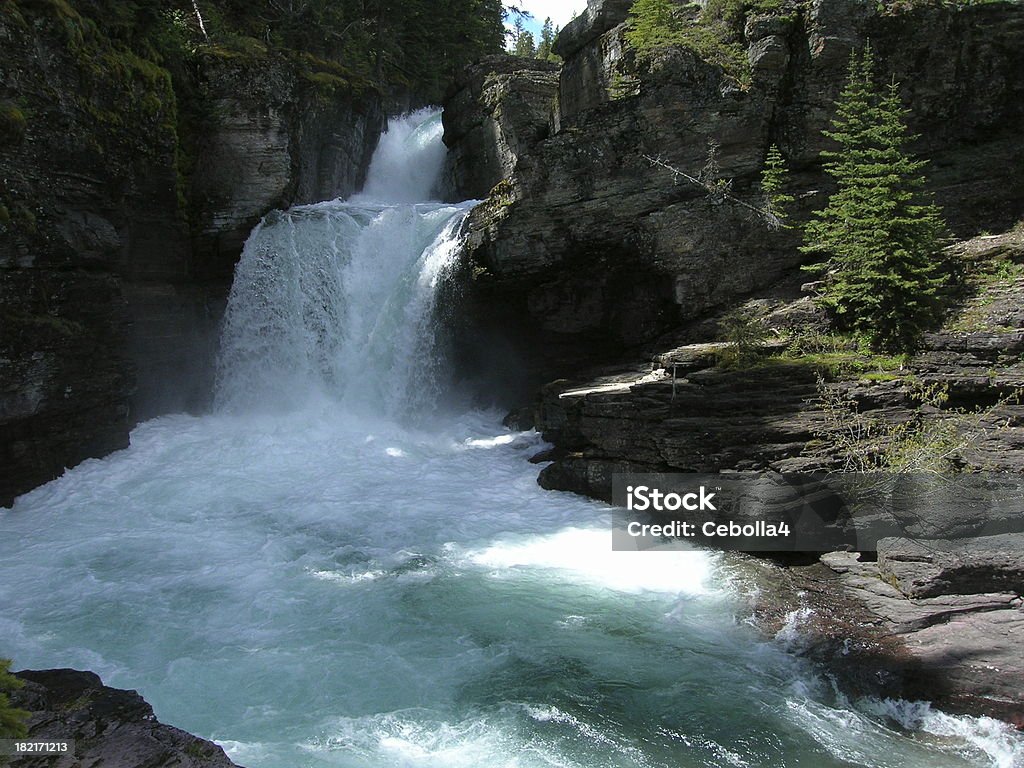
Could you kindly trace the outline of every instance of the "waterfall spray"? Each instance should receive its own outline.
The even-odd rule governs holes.
[[[436,183],[444,157],[439,114],[422,110],[393,122],[375,154],[365,191],[346,202],[335,201],[270,213],[250,235],[238,265],[226,315],[219,358],[216,402],[220,410],[285,409],[306,403],[311,397],[325,397],[345,403],[346,408],[394,416],[423,408],[441,372],[434,315],[436,291],[458,252],[460,227],[472,204],[449,205],[425,201]]]

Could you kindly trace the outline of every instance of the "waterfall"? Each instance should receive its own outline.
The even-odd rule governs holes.
[[[312,398],[327,398],[341,402],[348,408],[393,416],[420,410],[434,395],[441,369],[433,314],[437,289],[459,250],[461,225],[473,202],[451,205],[427,201],[439,177],[444,156],[440,115],[436,111],[422,110],[391,122],[372,160],[364,192],[346,201],[332,201],[269,213],[248,238],[236,271],[223,327],[217,375],[216,403],[220,410],[289,409],[303,405]]]
[[[506,430],[495,410],[445,408],[427,427],[404,416],[430,414],[431,381],[444,384],[433,319],[438,288],[459,247],[459,230],[469,206],[426,202],[441,162],[437,115],[420,113],[394,122],[380,145],[365,192],[355,198],[272,213],[253,231],[238,267],[223,333],[217,414],[161,416],[134,429],[130,448],[77,466],[0,513],[0,651],[18,667],[95,669],[109,685],[139,690],[161,720],[219,741],[237,763],[255,768],[670,768],[729,765],[900,768],[1020,768],[1024,763],[1024,739],[1008,726],[983,718],[954,717],[920,702],[842,698],[811,663],[762,638],[737,619],[755,577],[741,562],[705,551],[611,552],[611,510],[598,502],[541,489],[529,458],[544,446],[539,434]]]

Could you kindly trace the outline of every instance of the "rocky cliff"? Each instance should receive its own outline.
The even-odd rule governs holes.
[[[962,234],[1001,229],[1015,222],[1024,205],[1024,185],[1018,172],[1024,150],[1016,128],[1024,122],[1023,84],[1016,74],[1024,68],[1024,13],[1018,3],[897,8],[849,0],[818,0],[747,18],[744,35],[749,70],[737,76],[679,46],[639,60],[623,39],[629,2],[592,1],[585,13],[560,33],[556,48],[565,59],[556,93],[538,95],[533,83],[520,94],[511,75],[492,76],[510,83],[506,101],[556,102],[548,117],[549,131],[535,130],[532,145],[517,145],[515,169],[498,180],[487,152],[501,156],[502,130],[489,150],[461,140],[479,120],[480,109],[494,111],[486,95],[473,104],[460,93],[448,102],[445,119],[451,148],[462,164],[489,170],[487,182],[498,185],[471,217],[468,241],[473,281],[466,299],[478,335],[513,327],[519,355],[537,383],[588,361],[609,360],[689,320],[778,281],[800,261],[794,231],[771,232],[741,207],[709,199],[703,188],[674,181],[671,173],[651,163],[654,158],[696,176],[704,168],[709,141],[717,144],[721,177],[731,179],[735,195],[756,204],[756,183],[769,145],[778,144],[791,167],[797,218],[822,205],[829,186],[820,169],[819,154],[850,51],[869,39],[876,52],[880,79],[897,78],[919,140],[913,149],[931,160],[930,182],[953,228]],[[465,196],[477,195],[485,185],[463,173]],[[475,92],[494,93],[479,84]]]
[[[728,344],[719,341],[721,314],[695,321],[614,366],[598,366],[546,384],[536,407],[520,412],[521,419],[536,424],[557,447],[541,476],[541,485],[610,499],[612,473],[623,471],[717,472],[723,469],[788,472],[818,471],[841,468],[851,447],[839,433],[855,416],[883,427],[955,411],[984,409],[959,459],[965,469],[1024,473],[1024,407],[1018,398],[1024,383],[1024,227],[1001,235],[983,236],[950,247],[975,275],[968,280],[968,293],[940,330],[926,336],[923,349],[909,359],[864,355],[841,345],[833,348],[826,321],[800,289],[799,281],[781,281],[745,304],[748,312],[759,315],[775,337],[760,349],[761,360],[754,365],[734,367],[720,364]],[[949,399],[922,407],[918,393],[931,387]],[[837,403],[844,403],[848,409],[835,413]]]
[[[491,193],[469,218],[463,297],[462,351],[474,364],[514,356],[527,372],[525,384],[545,382],[536,400],[510,416],[520,426],[536,426],[555,447],[536,457],[542,486],[610,499],[614,473],[875,469],[939,458],[946,468],[1024,473],[1024,251],[1022,163],[1024,5],[877,4],[843,0],[819,0],[744,19],[745,69],[728,71],[681,46],[639,59],[624,38],[629,1],[591,0],[587,11],[560,33],[556,49],[564,59],[557,86],[517,88],[515,75],[495,68],[474,70],[446,106],[446,137],[463,170],[466,193],[491,183]],[[928,509],[928,529],[875,541],[878,563],[848,553],[825,555],[822,563],[783,571],[767,563],[749,564],[770,588],[755,610],[766,631],[800,632],[800,651],[840,669],[851,690],[931,699],[950,709],[1024,722],[1019,646],[1024,566],[1018,554],[1024,519],[1018,494],[996,507],[966,507],[949,515]],[[958,304],[916,355],[904,358],[866,354],[832,332],[801,272],[797,229],[772,230],[743,208],[676,179],[660,162],[697,177],[706,165],[709,141],[717,145],[718,174],[742,201],[758,205],[757,179],[770,144],[778,144],[791,167],[796,222],[821,206],[830,189],[818,159],[850,52],[871,40],[882,79],[897,78],[910,112],[916,152],[929,159],[928,181],[960,241],[947,250],[967,275]],[[766,333],[752,360],[736,365],[724,336],[729,312],[738,308]],[[513,128],[491,118],[504,101],[531,104]]]
[[[295,57],[259,49],[242,52],[211,46],[199,50],[184,69],[185,94],[158,53],[144,57],[109,35],[103,25],[65,2],[5,2],[0,8],[0,303],[0,505],[79,462],[127,445],[130,426],[160,412],[200,408],[209,396],[216,329],[235,259],[250,228],[269,208],[351,193],[361,181],[384,121],[378,93]]]
[[[40,741],[74,741],[75,751],[66,755],[25,757],[11,760],[10,765],[19,768],[36,766],[57,767],[90,765],[111,768],[156,768],[160,766],[177,766],[181,768],[231,768],[235,765],[218,745],[157,721],[152,708],[137,692],[109,688],[93,673],[68,669],[26,670],[16,674],[25,685],[13,695],[13,705],[29,713],[28,738]]]

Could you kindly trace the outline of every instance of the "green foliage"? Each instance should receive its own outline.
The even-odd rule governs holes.
[[[879,472],[891,475],[926,473],[940,477],[965,469],[964,453],[982,441],[989,432],[1006,427],[1006,407],[1020,403],[1022,392],[1017,390],[1001,397],[992,405],[971,410],[949,407],[949,393],[947,385],[910,380],[907,394],[919,406],[912,418],[896,421],[862,410],[857,402],[839,387],[829,385],[819,376],[817,403],[824,415],[823,425],[816,431],[817,446],[828,446],[828,453],[838,459],[842,472]],[[809,454],[816,446],[808,444]]]
[[[749,367],[760,359],[762,347],[771,333],[762,320],[751,312],[739,308],[726,314],[720,324],[723,338],[729,345],[719,354],[719,364],[724,367],[741,368]]]
[[[18,107],[13,104],[6,102],[0,104],[0,145],[13,145],[20,142],[26,130],[27,122],[25,115]]]
[[[626,39],[640,54],[644,55],[668,46],[682,44],[682,25],[676,15],[676,4],[669,0],[635,0],[631,7],[627,24]]]
[[[543,60],[555,62],[561,62],[560,57],[553,53],[553,44],[558,31],[554,26],[550,17],[547,17],[542,26],[540,40],[536,52],[536,58]]]
[[[526,58],[534,58],[536,54],[536,48],[533,36],[531,32],[527,30],[523,30],[518,34],[513,51],[514,55]]]
[[[22,682],[9,673],[11,661],[6,659],[0,659],[0,738],[23,738],[27,736],[27,725],[28,713],[11,706],[9,694],[23,686]]]
[[[819,375],[832,379],[853,377],[875,381],[906,380],[914,377],[908,368],[909,358],[905,354],[889,355],[881,354],[871,351],[866,342],[848,334],[840,334],[813,329],[800,329],[789,336],[786,347],[781,353],[764,359],[766,364],[799,365],[814,369]]]
[[[640,89],[640,81],[637,77],[623,73],[619,71],[615,71],[611,77],[607,89],[608,96],[610,100],[617,100],[637,95]]]
[[[685,18],[685,9],[671,0],[634,0],[627,23],[626,40],[643,59],[667,47],[678,46],[690,49],[703,60],[717,65],[742,85],[748,85],[751,77],[743,31],[745,21],[749,14],[778,12],[782,7],[782,0],[709,0],[696,18]]]
[[[385,93],[411,93],[421,102],[439,103],[452,77],[471,62],[502,49],[504,37],[502,0],[352,0],[198,0],[207,34],[202,34],[191,0],[158,3],[153,0],[15,0],[37,14],[41,10],[64,27],[70,48],[80,48],[99,36],[171,71],[177,89],[191,73],[192,58],[200,49],[228,58],[261,57],[272,51],[304,53],[345,67],[353,75],[352,82],[371,80]],[[338,74],[320,66],[311,73]]]
[[[777,12],[781,10],[783,5],[781,0],[708,0],[705,9],[706,17],[723,21],[734,29],[741,31],[747,17],[752,14],[761,14]]]
[[[939,209],[922,193],[925,180],[921,172],[926,162],[912,158],[906,148],[910,141],[897,85],[893,83],[884,95],[877,94],[873,84],[873,56],[870,49],[852,55],[848,78],[837,105],[837,113],[827,134],[841,149],[824,153],[826,171],[837,181],[837,191],[830,197],[827,207],[805,226],[805,251],[818,255],[822,260],[805,268],[824,275],[824,289],[818,301],[833,314],[841,326],[862,333],[876,349],[895,351],[912,350],[923,331],[941,317],[940,290],[949,277],[937,255],[944,226]]]
[[[777,145],[772,144],[768,152],[762,172],[760,185],[763,198],[762,206],[765,211],[783,226],[787,217],[786,206],[794,201],[793,196],[788,194],[784,191],[788,181],[789,172],[784,159]]]

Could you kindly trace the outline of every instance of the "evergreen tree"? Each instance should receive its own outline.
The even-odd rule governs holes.
[[[530,31],[523,29],[519,29],[517,35],[513,51],[514,55],[527,58],[534,58],[536,51],[533,35]]]
[[[28,734],[25,725],[29,713],[12,707],[7,694],[21,687],[23,683],[9,673],[10,660],[0,658],[0,738],[23,738]]]
[[[761,181],[761,189],[763,197],[763,207],[775,228],[785,226],[786,212],[786,206],[795,199],[783,191],[787,183],[789,173],[782,155],[777,145],[773,144],[769,149],[762,172]]]
[[[940,291],[947,278],[937,254],[944,226],[939,209],[925,196],[922,170],[927,162],[911,157],[906,147],[915,137],[908,134],[898,86],[895,82],[880,96],[873,87],[873,57],[870,47],[851,57],[847,83],[837,103],[837,112],[827,136],[840,145],[840,150],[823,153],[826,171],[837,181],[837,191],[806,226],[804,251],[817,254],[823,259],[805,269],[824,273],[824,288],[819,300],[843,325],[864,335],[875,349],[906,351],[913,349],[923,331],[940,316]]]
[[[635,0],[631,7],[627,25],[626,40],[641,53],[679,42],[680,36],[680,26],[674,14],[675,4],[670,0]]]
[[[541,31],[540,42],[537,47],[536,58],[551,61],[558,61],[559,57],[552,52],[553,45],[556,33],[552,20],[549,16],[544,22]]]

